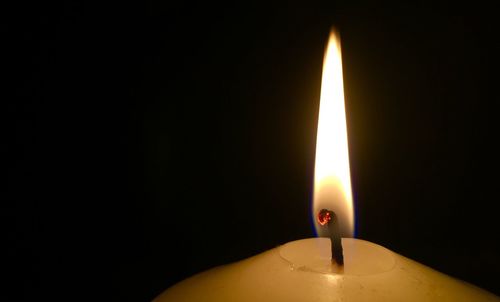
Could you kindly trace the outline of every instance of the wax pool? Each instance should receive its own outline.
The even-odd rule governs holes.
[[[315,301],[319,302],[379,301],[389,302],[394,301],[500,301],[499,297],[468,283],[448,276],[368,241],[349,238],[342,238],[345,265],[341,267],[332,264],[330,260],[330,240],[326,238],[311,238],[291,242],[253,257],[231,264],[218,267],[196,275],[177,284],[163,292],[153,302],[186,301],[274,301]]]

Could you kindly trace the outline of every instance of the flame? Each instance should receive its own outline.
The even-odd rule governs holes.
[[[325,52],[322,77],[319,117],[317,134],[315,167],[313,213],[315,228],[318,236],[327,236],[326,230],[315,218],[321,209],[327,209],[335,212],[338,218],[341,237],[352,237],[354,232],[354,223],[353,202],[351,186],[345,109],[340,39],[338,33],[332,30],[329,37],[329,41]]]

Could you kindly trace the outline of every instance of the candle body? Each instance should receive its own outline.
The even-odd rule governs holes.
[[[470,284],[448,276],[370,242],[354,239],[343,239],[345,263],[344,269],[327,263],[322,251],[330,249],[325,243],[326,238],[314,238],[295,241],[241,261],[212,269],[189,278],[168,289],[155,299],[154,302],[183,301],[274,301],[312,301],[325,302],[340,301],[344,302],[355,301],[441,301],[500,301],[499,297]],[[312,251],[314,255],[308,255]]]

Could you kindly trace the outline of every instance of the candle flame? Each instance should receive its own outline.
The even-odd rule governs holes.
[[[317,135],[315,167],[313,213],[314,218],[322,208],[336,212],[342,237],[352,237],[354,232],[354,223],[353,202],[351,186],[345,109],[340,40],[338,32],[331,30],[324,58],[321,88],[320,105]],[[328,236],[327,231],[317,220],[313,219],[317,236]]]

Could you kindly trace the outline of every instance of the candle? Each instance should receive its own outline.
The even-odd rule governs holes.
[[[371,242],[352,238],[354,229],[353,205],[350,178],[340,42],[337,34],[332,30],[325,54],[323,71],[316,151],[313,215],[328,213],[328,220],[334,218],[336,235],[331,238],[312,238],[294,241],[245,260],[201,273],[183,281],[168,289],[156,298],[153,302],[184,301],[367,301],[500,301],[499,297],[475,286],[441,273]],[[314,219],[316,231],[320,237],[329,236],[332,230],[327,227],[323,216],[320,220]],[[338,236],[342,236],[341,243],[342,248],[340,257],[333,257],[332,242],[338,241]]]
[[[153,302],[184,301],[297,301],[356,301],[360,302],[365,301],[440,301],[500,301],[497,296],[465,282],[455,279],[409,259],[394,253],[376,244],[361,240],[347,238],[343,239],[345,263],[343,272],[331,265],[330,258],[323,256],[329,253],[329,238],[312,238],[291,242],[258,255],[236,263],[216,268],[187,279],[168,289]]]

